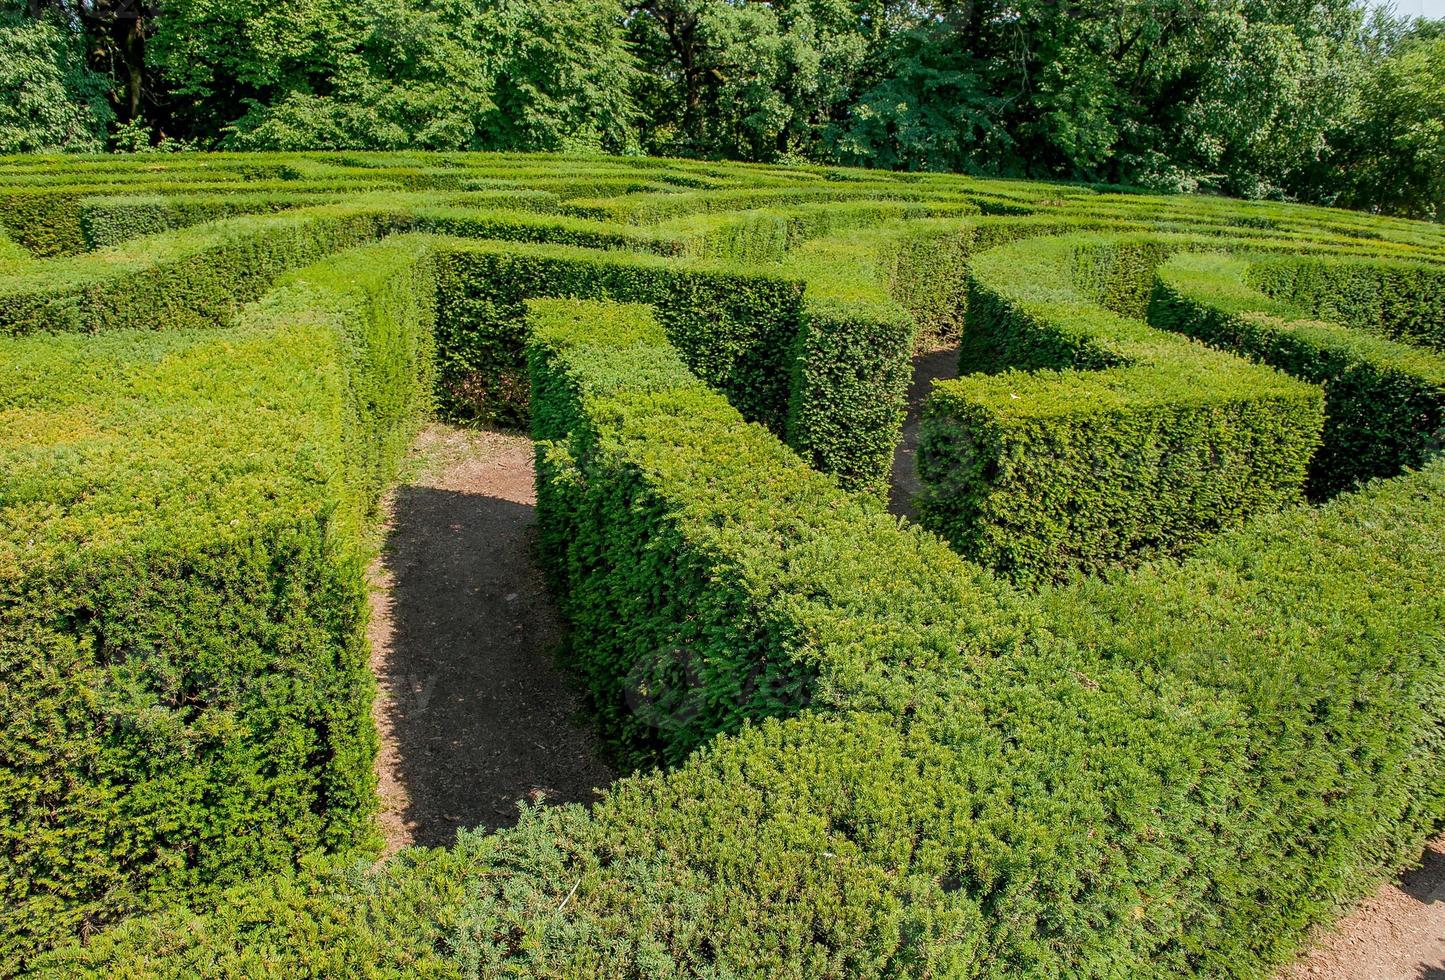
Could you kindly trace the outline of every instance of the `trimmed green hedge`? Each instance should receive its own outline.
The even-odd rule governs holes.
[[[1319,442],[1324,403],[1318,389],[1262,367],[1190,343],[1115,310],[1133,311],[1142,304],[1137,284],[1171,245],[1167,240],[1062,237],[1025,240],[984,253],[972,263],[961,368],[994,372],[1006,367],[1031,370],[981,373],[937,384],[925,410],[918,455],[921,519],[965,555],[1021,582],[1047,581],[1079,571],[1097,571],[1183,550],[1214,533],[1299,500],[1309,460]]]
[[[25,681],[0,740],[0,963],[55,976],[1079,976],[1263,976],[1315,924],[1405,860],[1442,816],[1445,464],[1249,523],[1196,546],[1190,557],[1027,595],[845,486],[873,489],[887,461],[912,344],[1000,321],[999,362],[1066,370],[972,378],[962,405],[1055,451],[1046,468],[1023,452],[1023,485],[1068,487],[1075,551],[1036,547],[1024,557],[1092,568],[1114,547],[1131,563],[1292,497],[1321,414],[1318,390],[1140,323],[1158,264],[1177,248],[1323,249],[1420,261],[1441,252],[1438,229],[1279,205],[1102,194],[1094,188],[807,168],[521,155],[325,154],[0,162],[0,188],[96,186],[111,172],[142,201],[160,185],[205,183],[205,167],[316,189],[344,180],[408,189],[327,208],[220,222],[59,261],[15,256],[0,287],[39,330],[98,332],[0,338],[23,358],[0,369],[1,548],[63,547],[0,561],[0,677]],[[374,864],[367,852],[371,735],[359,631],[368,512],[439,372],[461,369],[484,391],[531,391],[545,568],[574,628],[568,655],[623,755],[673,767],[627,777],[594,807],[529,808],[516,829]],[[483,196],[609,194],[603,210],[638,223],[482,209]],[[156,903],[160,908],[28,963],[35,947]],[[328,249],[411,230],[492,238],[490,243],[398,237],[301,268]],[[4,606],[5,590],[29,578],[26,612]],[[148,320],[141,297],[165,284],[164,306]],[[997,520],[1022,520],[1033,501],[1022,495]],[[1006,242],[1066,231],[1071,245]],[[1087,479],[1089,461],[1106,463],[1118,483]],[[37,515],[62,530],[32,540]]]
[[[531,305],[534,436],[539,440],[539,507],[547,566],[575,632],[571,645],[603,719],[621,744],[679,759],[717,731],[734,729],[743,719],[793,711],[811,700],[812,678],[822,666],[833,676],[830,687],[888,657],[891,644],[858,644],[829,654],[837,663],[820,661],[819,641],[837,645],[852,626],[829,623],[842,609],[896,622],[897,643],[906,645],[918,606],[900,601],[885,582],[929,577],[930,562],[961,568],[942,545],[919,532],[900,535],[895,521],[868,496],[849,498],[695,377],[667,344],[663,327],[640,308],[553,301]],[[965,575],[928,589],[936,608],[962,602],[981,614],[1001,601]]]
[[[1359,329],[1311,319],[1311,311],[1271,297],[1250,285],[1252,268],[1289,269],[1295,264],[1268,257],[1184,254],[1161,266],[1148,313],[1152,322],[1254,358],[1324,387],[1327,407],[1322,446],[1310,465],[1310,493],[1323,497],[1373,477],[1395,475],[1402,468],[1416,466],[1445,445],[1445,357]],[[1361,266],[1346,260],[1312,260],[1301,268],[1327,268],[1351,277]],[[1273,270],[1260,276],[1282,276]]]
[[[305,191],[182,195],[168,194],[100,196],[86,198],[80,202],[78,219],[84,234],[86,250],[110,247],[141,236],[179,229],[243,214],[267,213],[329,203],[340,203],[344,192],[311,186]],[[472,209],[521,209],[544,211],[556,209],[557,197],[543,191],[492,191],[491,192],[451,196],[466,203]],[[423,207],[436,204],[434,198],[427,196],[416,201]]]
[[[279,273],[319,260],[330,252],[372,240],[384,234],[409,227],[412,219],[400,210],[332,205],[273,215],[239,217],[191,229],[133,240],[120,246],[74,258],[31,263],[0,279],[0,336],[43,332],[151,328],[173,329],[215,325],[264,292]]]
[[[225,330],[130,331],[5,339],[0,363],[0,676],[5,676],[5,724],[0,760],[0,961],[17,966],[42,945],[141,908],[172,902],[292,864],[304,853],[372,845],[375,735],[370,710],[373,686],[364,643],[367,519],[430,399],[435,285],[428,245],[402,242],[366,248],[296,272]]]
[[[440,375],[445,408],[462,417],[515,422],[525,418],[528,388],[522,357],[526,328],[521,302],[532,297],[575,296],[652,303],[687,365],[728,397],[746,418],[763,423],[820,467],[853,488],[877,490],[885,481],[901,416],[914,326],[902,311],[881,312],[872,306],[805,302],[804,283],[796,278],[748,272],[726,265],[681,263],[639,254],[599,253],[555,245],[530,246],[458,243],[441,245]]]
[[[1445,760],[1437,749],[1445,711],[1445,597],[1433,583],[1445,554],[1445,465],[1375,486],[1318,510],[1296,508],[1205,544],[1188,563],[1158,563],[1117,582],[1081,582],[1028,602],[914,530],[835,490],[690,376],[645,310],[549,302],[532,306],[545,526],[570,613],[598,635],[596,673],[629,674],[638,662],[655,703],[683,709],[649,738],[674,746],[735,725],[736,675],[805,680],[813,709],[713,740],[673,770],[624,780],[597,806],[528,810],[516,829],[377,868],[328,866],[230,892],[209,916],[171,911],[50,956],[41,975],[286,976],[325,970],[382,976],[611,975],[927,976],[1264,976],[1308,930],[1418,847],[1445,809]]]
[[[1414,346],[1445,352],[1445,267],[1385,260],[1318,256],[1273,256],[1259,258],[1250,265],[1249,282],[1257,289],[1316,318],[1338,322]]]

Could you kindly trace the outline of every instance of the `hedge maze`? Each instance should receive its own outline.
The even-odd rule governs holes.
[[[1445,236],[1440,227],[1312,208],[959,177],[617,158],[315,154],[0,160],[0,972],[58,976],[1267,976],[1319,924],[1413,858],[1445,816],[1445,325]],[[566,656],[615,752],[638,768],[592,807],[529,807],[515,829],[376,862],[374,732],[364,630],[378,503],[420,421],[431,415],[530,428],[536,443],[541,562],[572,631]],[[937,383],[922,412],[920,525],[889,514],[884,502],[916,350],[957,346],[961,377]]]

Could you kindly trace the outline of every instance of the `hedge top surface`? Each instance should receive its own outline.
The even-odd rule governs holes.
[[[1343,322],[1320,316],[1321,311],[1289,297],[1265,293],[1255,282],[1260,267],[1289,270],[1299,263],[1327,264],[1347,274],[1372,271],[1423,274],[1433,278],[1445,275],[1445,270],[1426,265],[1407,265],[1339,258],[1298,258],[1273,255],[1186,253],[1171,258],[1157,270],[1161,283],[1230,315],[1316,338],[1320,344],[1345,350],[1364,361],[1445,384],[1445,358],[1425,345],[1395,340],[1386,335],[1389,328],[1379,323]]]
[[[403,265],[416,262],[431,249],[426,241],[399,239],[283,277],[269,298],[224,330],[123,330],[96,335],[68,334],[0,339],[0,529],[0,575],[16,575],[64,556],[92,556],[126,548],[153,549],[230,534],[247,535],[269,519],[301,520],[354,495],[337,481],[361,477],[344,456],[349,420],[338,413],[346,372],[350,291],[374,288]],[[362,513],[336,515],[359,523]]]
[[[1071,372],[995,375],[1000,406],[1031,399],[1042,429],[1055,413],[1119,408],[1128,378],[1134,406],[1208,410],[1221,391],[1319,420],[1319,390],[1285,374],[1154,328],[1143,319],[1153,278],[1197,272],[1317,317],[1321,283],[1363,283],[1349,315],[1399,325],[1429,290],[1383,288],[1411,269],[1428,285],[1445,252],[1440,228],[1287,205],[1115,194],[1099,188],[834,169],[530,155],[308,154],[0,162],[0,194],[41,204],[0,214],[11,238],[73,253],[47,258],[0,245],[0,299],[25,336],[0,338],[0,566],[38,579],[102,555],[183,580],[225,610],[234,597],[171,559],[192,546],[222,549],[275,523],[334,521],[351,549],[345,582],[287,620],[314,655],[354,666],[363,596],[355,557],[403,437],[454,349],[420,350],[433,322],[496,344],[503,367],[530,371],[544,549],[577,637],[579,674],[629,738],[620,685],[634,681],[672,714],[647,737],[670,768],[629,776],[594,807],[529,810],[518,829],[380,865],[300,861],[308,868],[129,922],[48,958],[51,974],[692,975],[1257,975],[1406,853],[1440,819],[1445,597],[1437,587],[1445,518],[1445,466],[1436,460],[1318,507],[1298,505],[1203,542],[1191,557],[1039,591],[1016,588],[807,463],[893,445],[913,337],[949,337],[982,300],[1010,304],[1084,354]],[[759,331],[776,349],[727,351],[770,371],[787,410],[765,430],[708,385],[703,333],[730,284],[790,298],[786,331]],[[106,684],[85,612],[50,629],[79,669],[32,658],[30,705],[85,750],[141,759],[147,746],[93,711],[83,683]],[[108,923],[107,882],[145,882],[190,859],[165,836],[158,853],[69,867],[40,885],[0,868],[5,893],[39,898],[27,922],[0,932],[25,957],[53,940],[42,906]],[[318,734],[371,718],[355,691],[292,728],[306,779],[366,782],[366,737],[332,760]],[[176,743],[196,752],[252,750],[267,716],[227,715],[223,739],[176,714]],[[178,816],[118,779],[96,790],[119,817],[205,821],[208,797]],[[551,265],[551,300],[456,273]],[[99,785],[29,733],[26,758],[69,779],[58,799]],[[29,801],[7,843],[47,824],[50,793],[0,780],[0,789]],[[598,286],[647,279],[654,308],[597,301]],[[258,643],[258,674],[226,678],[228,691],[262,692],[279,652]],[[271,568],[253,590],[264,599],[306,593]],[[0,624],[30,644],[26,607],[12,603]],[[151,692],[139,670],[127,702],[143,713]],[[1291,265],[1293,251],[1346,254]],[[144,658],[149,634],[118,648]],[[326,786],[301,807],[333,805]]]

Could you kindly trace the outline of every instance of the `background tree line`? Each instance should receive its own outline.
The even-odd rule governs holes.
[[[1237,195],[1285,197],[1433,218],[1445,218],[1445,21],[1400,20],[1343,0],[561,0],[0,0],[0,152],[176,148],[271,149],[590,150],[768,161],[806,161],[1132,184],[1159,190],[1217,190]]]

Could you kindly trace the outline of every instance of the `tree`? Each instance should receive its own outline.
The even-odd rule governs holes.
[[[110,80],[87,69],[83,35],[56,13],[36,9],[34,17],[28,11],[0,9],[0,153],[45,152],[98,152],[105,148],[107,126],[114,117],[106,98]]]
[[[1425,22],[1396,44],[1377,62],[1367,78],[1358,115],[1338,138],[1340,147],[1323,191],[1333,186],[1341,188],[1335,201],[1341,205],[1434,220],[1445,220],[1445,22]]]

